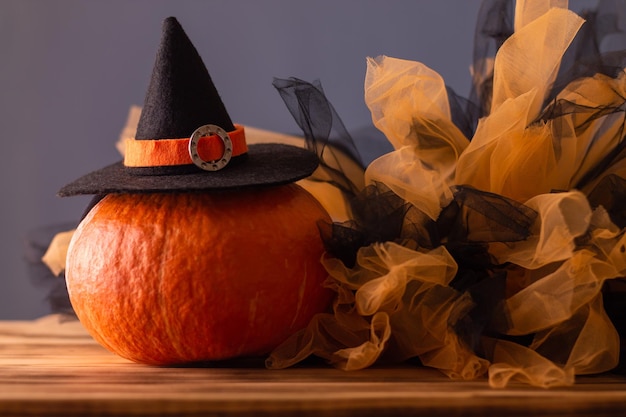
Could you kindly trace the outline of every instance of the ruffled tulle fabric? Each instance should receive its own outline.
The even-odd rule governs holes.
[[[369,58],[367,62],[367,73],[365,81],[365,99],[371,112],[374,125],[385,134],[395,150],[373,161],[366,170],[365,179],[367,183],[381,182],[405,200],[436,219],[440,211],[451,199],[450,187],[453,183],[456,161],[470,142],[452,121],[446,86],[443,80],[436,72],[417,62],[382,58],[376,59]],[[414,155],[421,155],[418,161]]]
[[[304,135],[306,148],[318,155],[320,162],[320,166],[308,180],[327,183],[348,194],[354,194],[363,188],[363,164],[358,151],[349,133],[332,105],[325,95],[320,81],[309,83],[294,77],[289,79],[274,79],[273,85],[281,96]],[[316,118],[310,118],[309,114],[317,114]]]
[[[402,362],[416,357],[422,365],[436,368],[453,378],[470,379],[487,376],[492,387],[503,387],[514,381],[545,387],[573,385],[576,375],[605,372],[617,368],[620,358],[620,329],[626,329],[619,305],[626,302],[623,282],[626,278],[626,51],[599,52],[602,41],[619,32],[619,10],[625,3],[601,1],[597,9],[578,15],[567,9],[567,1],[517,1],[489,0],[481,7],[472,74],[474,85],[468,101],[452,92],[437,73],[424,64],[382,56],[368,59],[364,95],[375,125],[386,135],[394,150],[371,163],[364,172],[365,186],[350,197],[350,220],[321,227],[328,251],[323,263],[329,274],[327,285],[337,293],[332,312],[317,316],[306,329],[294,335],[272,353],[266,364],[272,368],[288,368],[313,354],[344,370],[362,369],[376,363]],[[302,119],[314,120],[321,115],[310,113]]]

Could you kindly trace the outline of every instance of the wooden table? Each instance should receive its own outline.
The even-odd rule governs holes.
[[[106,351],[93,341],[76,321],[61,323],[58,316],[49,316],[39,320],[0,322],[0,416],[170,415],[174,416],[231,415],[276,416],[288,415],[307,416],[390,416],[413,415],[436,416],[550,416],[561,415],[626,416],[626,377],[610,375],[580,377],[574,387],[547,390],[518,385],[499,390],[489,388],[486,380],[467,382],[451,381],[434,370],[409,365],[398,368],[376,368],[355,372],[345,372],[326,367],[303,367],[273,371],[249,363],[209,368],[156,367],[133,364]]]

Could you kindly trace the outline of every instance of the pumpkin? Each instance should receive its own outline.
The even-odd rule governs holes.
[[[314,197],[296,183],[250,190],[194,193],[109,194],[93,207],[77,228],[68,248],[66,278],[71,303],[80,321],[95,339],[110,351],[136,362],[150,364],[175,364],[265,355],[295,332],[306,326],[312,317],[328,308],[332,298],[332,292],[323,286],[327,274],[319,261],[324,251],[317,223],[331,219]]]

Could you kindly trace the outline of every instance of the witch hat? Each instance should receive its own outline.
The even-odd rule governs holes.
[[[84,194],[172,192],[216,190],[286,184],[309,176],[317,168],[318,160],[315,154],[305,149],[283,144],[271,143],[246,145],[244,127],[233,123],[201,58],[179,23],[173,16],[164,21],[161,42],[134,140],[127,140],[124,160],[88,174],[62,187],[58,193],[61,197]]]

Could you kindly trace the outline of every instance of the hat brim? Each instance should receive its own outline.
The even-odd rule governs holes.
[[[209,172],[198,169],[197,173],[166,175],[135,175],[121,161],[85,175],[59,189],[58,195],[62,197],[78,195],[91,195],[115,193],[191,192],[214,190],[223,190],[287,184],[310,176],[318,166],[319,161],[316,154],[303,148],[289,145],[272,143],[249,144],[247,159],[242,163],[229,165],[219,171]]]

